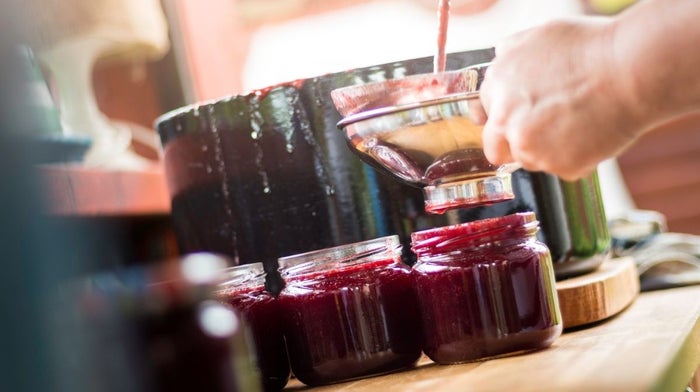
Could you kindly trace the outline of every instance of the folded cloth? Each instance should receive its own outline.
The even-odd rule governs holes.
[[[620,256],[631,256],[635,261],[639,272],[641,291],[648,291],[696,284],[700,284],[700,236],[688,234],[666,232],[652,234],[625,250],[618,249],[616,253]]]
[[[639,274],[641,290],[646,291],[690,285],[700,284],[700,236],[687,234],[668,232],[665,216],[657,211],[647,210],[630,210],[623,215],[608,222],[612,240],[612,245],[615,256],[630,256],[635,260]]]

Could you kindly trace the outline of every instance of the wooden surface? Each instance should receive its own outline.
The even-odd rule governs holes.
[[[623,312],[609,320],[588,328],[579,329],[565,333],[550,348],[528,354],[476,363],[441,366],[423,359],[417,368],[397,373],[322,387],[308,389],[293,379],[286,390],[295,391],[410,392],[493,391],[544,392],[548,391],[587,392],[623,391],[627,392],[646,391],[682,392],[700,363],[700,286],[688,287],[643,293]]]
[[[557,289],[564,327],[567,328],[589,324],[608,318],[618,313],[628,306],[637,297],[640,288],[638,276],[634,260],[630,258],[607,260],[594,272],[581,276],[557,282]]]
[[[80,165],[45,165],[39,167],[40,177],[45,188],[45,192],[50,213],[60,215],[99,216],[150,215],[170,214],[170,200],[161,166],[155,166],[149,169],[136,171],[108,170],[93,168],[86,168]]]

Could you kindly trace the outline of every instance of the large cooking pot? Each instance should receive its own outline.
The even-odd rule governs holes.
[[[543,240],[554,249],[562,249],[558,265],[585,264],[585,268],[574,268],[575,273],[589,271],[599,264],[598,256],[606,254],[609,242],[596,178],[592,177],[583,182],[564,184],[543,174],[552,186],[540,187],[529,181],[540,174],[523,174],[522,196],[516,193],[516,200],[534,200],[534,204],[484,207],[478,211],[451,212],[441,215],[426,214],[421,190],[398,182],[378,172],[358,159],[347,146],[343,134],[335,126],[341,118],[330,100],[330,91],[343,86],[402,77],[432,71],[432,56],[363,68],[287,83],[250,93],[188,106],[165,114],[155,121],[163,146],[166,177],[172,201],[172,217],[180,252],[210,251],[228,255],[237,263],[264,262],[268,268],[275,268],[278,257],[394,234],[398,234],[405,247],[404,255],[409,263],[413,260],[408,247],[412,231],[467,221],[486,214],[499,214],[504,209],[533,209],[542,222],[542,233],[554,232]],[[492,48],[449,54],[447,61],[447,69],[456,69],[492,60],[494,54]],[[584,192],[591,208],[581,209],[577,202],[565,203],[567,188],[574,194]],[[594,252],[579,252],[578,243],[596,243]],[[586,184],[594,185],[596,192],[585,192]],[[562,277],[569,275],[572,268],[564,268]],[[592,224],[596,229],[585,230]]]

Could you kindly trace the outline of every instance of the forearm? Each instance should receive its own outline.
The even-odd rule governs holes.
[[[700,109],[700,3],[696,0],[645,0],[620,15],[614,23],[614,55],[619,66],[620,77],[626,81],[630,102],[636,106],[635,111],[646,127],[638,132],[647,131],[674,118]]]

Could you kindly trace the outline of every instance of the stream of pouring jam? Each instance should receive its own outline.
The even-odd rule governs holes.
[[[449,16],[450,0],[439,0],[438,11],[438,26],[437,47],[437,51],[434,60],[434,73],[444,72],[446,68],[446,49],[445,51]]]

